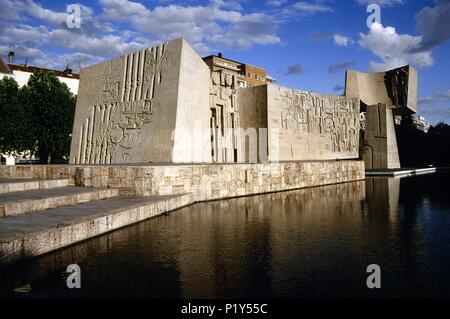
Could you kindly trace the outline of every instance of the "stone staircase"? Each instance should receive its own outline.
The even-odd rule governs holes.
[[[192,194],[143,197],[120,197],[118,189],[108,188],[104,189],[98,188],[77,187],[69,186],[68,179],[45,180],[23,179],[0,179],[0,265],[43,254],[147,219],[192,204],[194,199]]]

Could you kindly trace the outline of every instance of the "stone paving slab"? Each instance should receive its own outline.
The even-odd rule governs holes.
[[[104,199],[118,196],[119,192],[117,189],[112,189],[72,187],[65,187],[63,188],[42,189],[0,194],[0,218],[8,216],[20,215],[29,212],[34,212],[51,208],[68,206],[91,201]]]
[[[0,179],[0,194],[8,193],[13,192],[17,192],[31,190],[44,189],[66,187],[69,185],[68,178],[62,179],[50,179],[46,180],[34,179]]]
[[[165,213],[192,204],[195,198],[192,194],[162,196],[114,198],[97,201],[61,208],[54,208],[36,213],[24,214],[0,219],[0,265],[39,255],[100,235]]]

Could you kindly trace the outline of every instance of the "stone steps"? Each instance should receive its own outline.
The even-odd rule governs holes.
[[[57,188],[39,189],[29,190],[18,192],[12,192],[0,194],[0,218],[18,215],[26,213],[35,212],[47,209],[74,205],[86,202],[110,198],[118,196],[119,191],[116,189],[98,189],[94,188],[66,187],[61,188]]]
[[[55,188],[65,187],[69,186],[68,179],[51,179],[47,180],[31,179],[0,179],[0,194],[8,193],[13,192],[18,192],[30,190],[46,189]]]
[[[0,184],[2,191],[0,195],[0,266],[6,264],[39,255],[133,224],[194,203],[194,194],[188,194],[144,197],[119,197],[119,189],[109,188],[69,187],[67,179],[49,180],[29,180],[3,179]]]
[[[0,219],[0,265],[39,255],[109,232],[113,230],[139,222],[194,203],[194,197],[191,193],[182,195],[175,195],[144,197],[119,197],[89,202],[66,207],[53,208],[35,213],[17,215]]]

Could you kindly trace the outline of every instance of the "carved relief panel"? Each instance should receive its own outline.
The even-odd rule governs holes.
[[[211,120],[212,138],[212,154],[213,162],[236,162],[239,160],[237,157],[240,142],[236,132],[234,131],[230,146],[226,139],[227,130],[239,127],[239,118],[238,107],[236,101],[237,75],[224,72],[211,72],[210,97]]]
[[[144,137],[142,133],[143,126],[151,125],[152,115],[157,107],[154,101],[155,90],[163,80],[163,72],[164,66],[167,61],[166,50],[167,43],[159,46],[130,54],[122,58],[109,61],[104,69],[101,82],[101,90],[97,93],[96,103],[92,107],[90,113],[80,128],[78,153],[75,159],[75,164],[108,164],[112,162],[133,162],[132,148],[138,146]]]
[[[359,108],[357,100],[336,96],[315,94],[313,93],[280,88],[280,97],[279,95],[281,128],[287,131],[300,134],[324,137],[328,140],[327,146],[329,151],[337,153],[357,153],[359,148]]]

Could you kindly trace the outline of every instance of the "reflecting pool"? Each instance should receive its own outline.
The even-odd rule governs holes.
[[[450,297],[450,197],[448,189],[450,173],[440,173],[401,179],[369,178],[366,181],[198,204],[180,210],[50,254],[0,269],[0,293],[2,297],[37,298],[72,298],[76,297],[99,298],[115,297],[122,298],[368,298]],[[366,267],[371,264],[379,264],[382,272],[382,289],[371,290],[366,287]],[[82,289],[68,289],[66,285],[66,266],[77,263],[81,268]],[[29,288],[19,293],[13,290],[29,284]]]

